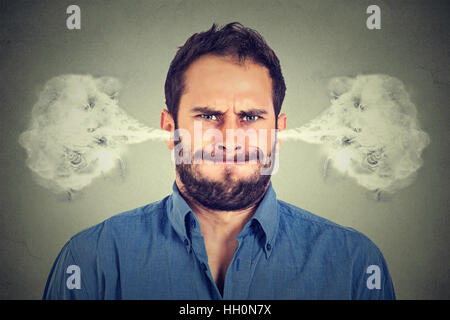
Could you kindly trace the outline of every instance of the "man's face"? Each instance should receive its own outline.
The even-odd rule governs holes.
[[[276,146],[272,135],[277,120],[279,129],[285,129],[285,114],[276,119],[272,99],[272,82],[268,69],[247,59],[243,64],[239,64],[231,57],[220,57],[206,54],[193,62],[186,71],[184,80],[185,88],[180,100],[177,118],[177,127],[181,133],[182,152],[189,152],[191,161],[177,165],[177,176],[181,181],[186,192],[204,206],[222,210],[234,210],[248,207],[263,195],[271,176],[263,173],[265,167],[273,165],[272,149]],[[183,133],[188,135],[190,139],[184,138]],[[272,160],[264,164],[272,156]]]

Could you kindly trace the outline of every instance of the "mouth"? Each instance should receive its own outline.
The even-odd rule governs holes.
[[[220,164],[225,165],[242,165],[251,164],[255,164],[258,162],[255,160],[243,160],[239,161],[235,159],[225,159],[221,160],[215,159],[210,159],[204,158],[206,159],[203,159],[205,163],[210,163],[220,165]]]
[[[226,152],[219,154],[214,151],[210,151],[200,150],[194,153],[194,162],[197,161],[209,164],[220,165],[235,166],[250,165],[254,165],[259,163],[263,160],[264,156],[262,152],[256,149],[254,150],[245,152],[241,152],[232,154]]]

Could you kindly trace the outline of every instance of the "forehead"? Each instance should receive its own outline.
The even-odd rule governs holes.
[[[180,101],[180,111],[182,106],[186,107],[204,105],[211,105],[227,107],[264,107],[268,109],[273,109],[272,98],[272,81],[269,71],[265,66],[255,63],[250,58],[239,64],[234,57],[225,57],[210,55],[205,55],[193,62],[186,71],[184,77],[184,91]]]

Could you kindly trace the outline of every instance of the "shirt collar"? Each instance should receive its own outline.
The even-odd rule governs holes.
[[[273,250],[274,244],[278,230],[279,222],[279,218],[278,205],[276,195],[271,182],[263,198],[249,223],[252,223],[252,220],[256,220],[261,226],[265,236],[264,245],[264,249],[267,259]]]
[[[169,220],[177,233],[182,239],[183,241],[188,238],[188,235],[186,227],[186,215],[192,211],[189,206],[181,195],[177,186],[175,182],[173,184],[173,192],[167,208],[168,212],[168,216]]]
[[[248,232],[248,229],[252,224],[255,219],[261,227],[265,237],[263,243],[266,256],[268,258],[273,250],[275,240],[278,229],[279,221],[279,216],[276,195],[271,182],[265,194],[253,216],[238,236],[238,238]],[[173,192],[171,196],[171,200],[168,204],[168,218],[178,235],[187,246],[189,253],[190,251],[190,240],[188,228],[193,225],[199,226],[199,222],[193,213],[191,209],[182,196],[175,182],[173,183]]]

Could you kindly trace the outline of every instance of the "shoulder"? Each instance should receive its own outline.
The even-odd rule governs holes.
[[[75,251],[77,255],[88,255],[104,243],[139,234],[139,232],[143,232],[147,229],[155,228],[159,221],[165,217],[166,204],[168,197],[165,197],[164,199],[117,214],[95,225],[85,229],[79,232],[70,238],[68,245],[73,254]]]
[[[288,203],[278,200],[280,217],[281,236],[288,238],[289,242],[295,244],[296,252],[300,257],[306,253],[310,259],[332,267],[339,271],[339,274],[350,274],[352,288],[351,297],[358,299],[395,299],[395,292],[386,262],[379,248],[364,234],[352,228],[343,226]]]
[[[72,236],[61,250],[51,270],[43,296],[44,299],[95,299],[104,297],[104,283],[105,279],[115,283],[119,273],[118,268],[119,264],[118,257],[119,251],[128,254],[134,250],[128,250],[140,242],[148,230],[154,230],[164,213],[166,197],[165,199],[115,215]],[[68,281],[78,278],[73,287]],[[72,277],[66,274],[73,272]]]
[[[298,238],[305,239],[306,236],[309,241],[325,242],[329,244],[330,248],[342,250],[344,248],[351,253],[356,253],[360,251],[366,254],[381,255],[379,248],[367,236],[353,228],[341,225],[312,213],[306,210],[278,199],[278,205],[280,216],[281,227],[291,234],[293,238]]]

